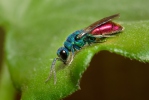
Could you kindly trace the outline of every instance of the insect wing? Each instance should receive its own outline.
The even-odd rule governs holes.
[[[114,14],[116,15],[112,15],[108,17],[106,17],[102,19],[97,21],[84,29],[82,33],[78,35],[78,38],[80,38],[86,34],[89,33],[97,27],[110,21],[115,18],[119,17],[119,14]]]

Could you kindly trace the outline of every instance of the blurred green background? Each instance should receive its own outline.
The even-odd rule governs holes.
[[[40,62],[39,60],[33,59],[29,56],[30,63],[35,62],[39,61],[39,65],[45,66],[50,66],[49,58],[53,57],[56,55],[49,56],[47,52],[51,50],[50,46],[53,47],[54,52],[60,46],[69,33],[88,25],[92,22],[97,20],[105,16],[110,15],[117,13],[120,13],[121,17],[118,21],[123,24],[124,23],[130,24],[140,22],[140,21],[145,22],[149,22],[149,12],[148,8],[149,0],[121,0],[123,1],[115,0],[91,0],[93,1],[85,0],[75,0],[65,1],[56,0],[58,1],[50,0],[45,0],[40,6],[40,2],[36,2],[32,0],[23,1],[15,0],[13,2],[9,0],[0,0],[1,5],[0,6],[4,9],[0,9],[1,13],[0,18],[2,18],[1,22],[7,22],[2,24],[0,30],[0,73],[6,63],[5,59],[10,57],[5,56],[6,50],[10,52],[11,50],[7,48],[9,42],[13,44],[21,40],[23,40],[16,45],[13,45],[12,50],[18,50],[20,55],[23,51],[19,51],[22,45],[21,42],[26,42],[27,46],[29,45],[28,49],[23,45],[25,49],[26,54],[30,54],[34,57],[37,58],[42,55],[46,57],[40,57],[44,61]],[[83,75],[80,85],[81,89],[69,96],[63,100],[74,100],[78,99],[95,100],[149,100],[149,91],[149,64],[140,62],[135,60],[131,60],[123,57],[119,55],[105,51],[101,51],[93,57],[90,64],[88,68]],[[32,47],[34,44],[37,48],[37,52],[39,55],[32,54]],[[8,61],[10,68],[11,68],[18,64],[19,65],[24,58],[18,63],[13,64],[13,61]],[[16,93],[13,100],[19,100],[21,94]],[[55,40],[58,43],[51,45],[47,45],[47,43],[54,43]],[[57,34],[51,39],[50,39],[52,35],[47,33]],[[58,40],[54,37],[62,37],[62,39]],[[20,79],[12,79],[17,83]],[[41,46],[41,49],[38,48],[36,42]],[[28,41],[25,40],[22,36],[26,36]],[[18,36],[17,32],[23,33]],[[9,38],[13,41],[8,42]],[[29,42],[33,39],[32,43]],[[23,10],[27,8],[27,11]],[[140,26],[144,26],[141,23]],[[46,26],[50,24],[52,26]],[[29,34],[33,32],[35,34]],[[18,38],[12,38],[16,36]],[[17,60],[21,58],[17,58],[16,62]],[[34,36],[37,34],[38,36]],[[46,51],[39,51],[44,50]]]
[[[4,48],[4,34],[5,34],[3,29],[1,27],[0,29],[0,67],[1,65],[2,66],[3,59],[4,51],[3,46]],[[1,66],[0,68],[0,72],[1,70]]]

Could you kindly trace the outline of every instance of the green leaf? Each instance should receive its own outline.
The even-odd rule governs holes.
[[[35,99],[52,100],[64,98],[80,88],[79,85],[79,81],[83,73],[88,66],[93,56],[98,52],[102,50],[106,50],[117,53],[126,57],[144,62],[149,62],[149,23],[148,17],[149,19],[148,7],[149,1],[145,0],[141,1],[134,1],[126,0],[121,2],[117,0],[107,1],[103,0],[99,1],[98,0],[90,1],[91,0],[85,1],[76,0],[66,1],[44,0],[40,1],[34,0],[0,0],[0,15],[3,20],[0,21],[7,31],[5,47],[7,63],[9,66],[11,77],[15,87],[22,92],[22,100]],[[57,78],[57,82],[55,86],[53,77],[49,82],[45,83],[45,81],[48,76],[52,59],[56,57],[56,52],[58,48],[62,46],[67,36],[76,30],[81,29],[87,26],[95,21],[100,19],[111,15],[117,13],[121,13],[121,18],[117,22],[126,28],[123,32],[114,37],[110,38],[104,43],[94,44],[88,47],[85,47],[77,53],[72,63],[68,66],[64,66],[61,62],[57,62],[56,66]]]

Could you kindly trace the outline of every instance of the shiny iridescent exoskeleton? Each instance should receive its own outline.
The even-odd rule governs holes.
[[[102,19],[92,24],[86,28],[82,30],[75,31],[75,32],[69,35],[64,43],[64,47],[60,47],[57,52],[58,58],[55,58],[52,63],[51,68],[50,74],[47,80],[46,79],[46,83],[50,78],[53,72],[54,76],[54,83],[56,83],[56,78],[55,65],[57,60],[59,60],[63,62],[65,64],[70,64],[72,62],[76,51],[78,51],[86,45],[89,45],[93,43],[100,43],[103,39],[104,38],[113,37],[114,34],[117,33],[121,32],[123,29],[124,28],[120,25],[116,23],[112,22],[112,18],[113,19],[120,16],[118,15],[120,14],[116,14]]]
[[[63,61],[64,64],[70,63],[70,61],[68,61],[68,56],[70,55],[69,52],[73,53],[72,54],[73,57],[76,50],[77,51],[81,49],[83,47],[85,46],[83,45],[90,44],[96,42],[95,40],[97,39],[94,37],[92,37],[92,35],[87,34],[81,37],[82,38],[77,38],[77,36],[83,32],[85,32],[83,30],[79,30],[77,31],[73,32],[75,33],[70,34],[64,43],[64,47],[60,47],[57,52],[57,55],[60,57],[58,59],[62,61]],[[73,59],[72,57],[71,61]]]

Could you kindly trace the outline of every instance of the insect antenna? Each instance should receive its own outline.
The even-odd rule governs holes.
[[[53,58],[52,66],[51,64],[49,75],[45,82],[45,83],[49,81],[53,73],[54,77],[54,84],[56,84],[57,80],[56,76],[55,67],[56,61],[60,59],[59,58],[55,58],[54,60]]]

